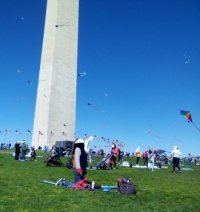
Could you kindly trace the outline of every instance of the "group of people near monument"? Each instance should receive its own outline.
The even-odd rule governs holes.
[[[92,141],[92,135],[85,140],[81,138],[76,139],[74,143],[74,146],[72,150],[72,168],[74,176],[74,182],[77,182],[84,179],[86,174],[87,174],[87,167],[91,167],[92,169],[92,161],[91,154],[89,146],[90,141]],[[157,156],[158,155],[156,151],[152,149],[148,148],[147,147],[143,153],[142,154],[139,146],[138,146],[135,151],[136,162],[136,166],[139,166],[140,158],[144,159],[143,160],[143,164],[149,168],[149,170],[154,171],[154,167]],[[123,163],[123,158],[124,154],[123,150],[121,150],[120,146],[117,146],[114,142],[111,146],[111,155],[109,163],[109,169],[116,169],[117,161],[119,165]],[[18,141],[15,144],[15,160],[20,160],[25,161],[26,159],[26,155],[29,150],[28,146],[25,141],[25,140],[20,141],[22,142]],[[175,173],[176,169],[176,167],[181,174],[180,166],[179,163],[180,163],[181,153],[178,147],[179,146],[174,146],[174,147],[171,153],[172,158],[173,168],[172,172]],[[45,155],[47,152],[47,148],[45,145],[44,151]],[[34,151],[34,153],[36,156],[34,147],[32,147],[30,151]],[[191,165],[191,157],[189,159]],[[149,163],[151,164],[151,168],[149,167]],[[54,152],[52,149],[52,154],[54,154]],[[88,166],[88,162],[89,160],[89,164]],[[188,155],[191,156],[190,154]]]
[[[36,155],[35,148],[33,147],[31,147],[31,151],[29,148],[25,140],[20,141],[22,142],[18,141],[16,142],[14,148],[15,146],[15,152],[14,159],[16,160],[25,161],[26,159],[26,155],[29,151],[31,154],[31,158],[35,160]]]
[[[72,168],[74,176],[74,181],[75,183],[79,181],[84,179],[87,173],[88,162],[88,157],[90,153],[89,148],[89,143],[92,139],[92,137],[90,137],[84,141],[81,137],[75,140],[74,145],[72,152],[73,157],[72,160]],[[140,157],[143,156],[144,162],[144,164],[146,164],[148,169],[148,163],[150,160],[152,167],[151,165],[151,170],[154,171],[154,163],[156,155],[156,151],[152,149],[146,149],[141,155],[140,147],[137,147],[136,152],[135,150],[136,161],[136,165],[140,164],[139,163]],[[109,164],[109,168],[112,169],[116,169],[116,164],[118,158],[118,163],[122,163],[123,161],[123,151],[120,150],[120,147],[118,147],[113,143],[111,146],[111,155]],[[175,168],[177,167],[179,171],[180,172],[181,172],[179,164],[180,156],[181,158],[181,153],[177,146],[174,146],[174,150],[171,153],[171,154],[173,158],[173,172],[175,172]],[[92,160],[89,160],[90,164]]]

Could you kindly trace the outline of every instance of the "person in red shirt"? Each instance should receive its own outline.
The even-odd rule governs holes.
[[[148,159],[149,153],[148,149],[146,149],[143,154],[144,164],[145,166],[146,164],[148,169]]]
[[[116,159],[118,156],[118,149],[114,143],[113,143],[111,147],[112,147],[111,153],[112,155],[110,161],[111,159],[110,168],[111,169],[112,169],[112,165],[113,163],[113,168],[116,169]]]

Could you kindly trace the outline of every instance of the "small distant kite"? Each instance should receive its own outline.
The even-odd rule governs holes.
[[[107,98],[108,95],[106,91],[104,91],[104,94]]]
[[[175,139],[179,141],[182,141],[180,139],[175,136]]]
[[[86,76],[86,72],[79,72],[78,75],[80,77]]]
[[[57,28],[61,26],[69,26],[70,25],[68,20],[67,22],[63,24],[55,25],[56,29]]]
[[[195,127],[199,132],[200,130],[195,124],[194,124],[192,119],[191,112],[189,111],[180,110],[180,115],[184,116],[188,121],[188,123],[191,122]]]
[[[18,68],[17,72],[20,73],[23,71],[19,69]]]
[[[94,105],[90,103],[87,103],[87,105],[92,107],[99,111],[100,112],[105,112],[105,111],[100,109]]]
[[[190,62],[190,55],[187,54],[187,50],[184,54],[185,60],[185,64],[189,64]]]
[[[27,80],[28,85],[29,84],[31,84],[33,83],[29,80]]]
[[[158,138],[163,138],[155,134],[149,129],[148,128],[147,132]]]

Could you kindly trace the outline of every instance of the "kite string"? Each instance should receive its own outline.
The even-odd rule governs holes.
[[[178,117],[171,125],[163,130],[161,134],[162,135],[167,131],[168,131],[177,123],[180,118],[181,120],[181,117]]]
[[[199,132],[200,132],[200,129],[192,122],[191,122]]]

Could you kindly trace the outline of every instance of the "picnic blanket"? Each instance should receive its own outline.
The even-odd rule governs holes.
[[[96,190],[100,189],[107,192],[111,192],[113,190],[111,189],[115,189],[119,188],[117,186],[113,186],[103,185],[95,184],[95,182],[90,183],[90,182],[87,181],[87,179],[82,180],[77,183],[76,183],[69,181],[66,180],[62,178],[60,179],[56,182],[49,181],[45,180],[40,180],[40,182],[53,185],[56,186],[61,186],[67,188],[73,189],[86,190]]]

